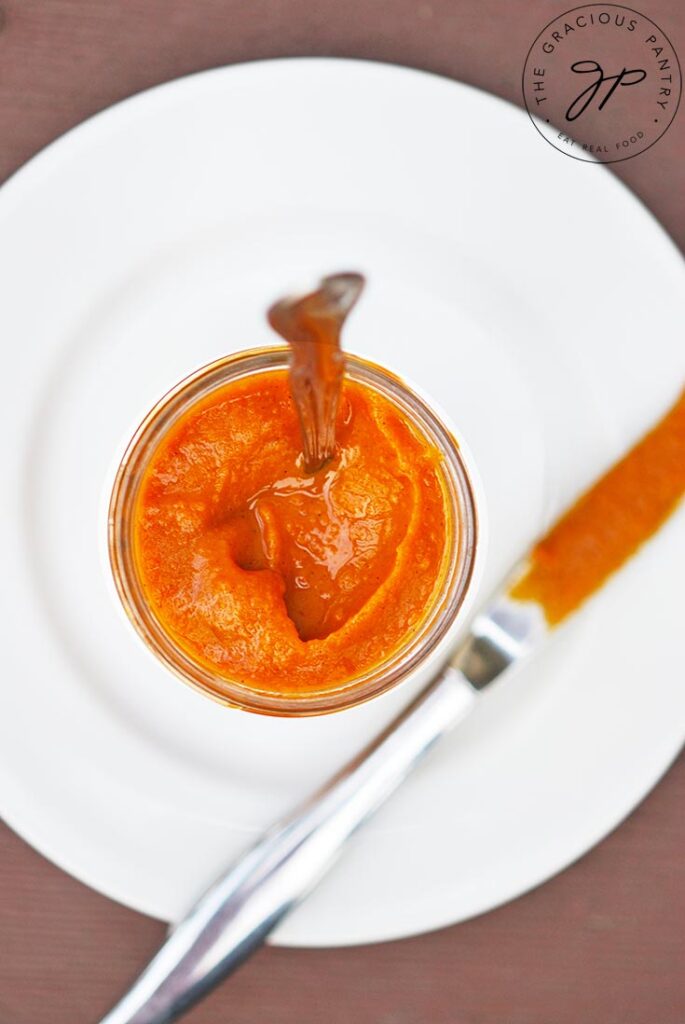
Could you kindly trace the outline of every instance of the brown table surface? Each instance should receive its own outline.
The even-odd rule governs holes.
[[[338,950],[265,949],[186,1019],[197,1024],[271,1022],[345,1024],[618,1024],[683,1024],[685,1020],[685,759],[681,758],[651,795],[616,832],[568,870],[530,894],[476,920],[417,938],[369,947]],[[253,0],[0,0],[0,181],[44,145],[92,113],[146,87],[196,70],[244,60],[287,55],[357,56],[417,66],[475,84],[519,103],[522,62],[536,33],[568,4],[534,0]],[[93,1024],[161,940],[164,926],[110,902],[53,867],[6,828],[0,830],[0,1024]],[[618,166],[616,173],[642,197],[682,247],[685,243],[685,117],[682,110],[666,136],[649,151]],[[685,5],[679,0],[641,0],[640,10],[658,23],[685,56]]]

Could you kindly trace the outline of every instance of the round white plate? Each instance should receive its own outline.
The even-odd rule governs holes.
[[[48,857],[97,889],[144,912],[175,919],[218,870],[353,752],[408,699],[410,687],[336,717],[299,721],[262,718],[221,708],[178,683],[142,648],[117,604],[103,551],[105,509],[114,466],[133,427],[164,390],[194,368],[228,351],[270,342],[264,309],[275,296],[329,271],[359,268],[371,284],[350,325],[346,345],[409,376],[450,413],[472,450],[483,480],[492,537],[481,596],[561,507],[665,408],[685,379],[685,276],[679,254],[653,219],[605,169],[572,161],[543,143],[523,112],[467,87],[414,71],[360,62],[306,59],[259,63],[203,73],[150,91],[96,116],[40,154],[0,191],[0,333],[4,347],[2,415],[3,675],[0,702],[0,808],[9,823]],[[475,712],[359,835],[320,889],[279,929],[274,941],[295,946],[362,943],[420,932],[477,914],[543,881],[603,837],[653,785],[682,744],[685,707],[681,649],[685,520],[680,513],[526,671],[486,695]]]

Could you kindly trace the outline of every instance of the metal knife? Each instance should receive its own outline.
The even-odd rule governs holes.
[[[481,691],[516,665],[540,642],[548,630],[542,610],[536,603],[513,600],[506,587],[475,619],[452,659],[412,703],[383,733],[301,806],[272,828],[210,887],[185,917],[171,931],[166,941],[121,1001],[102,1019],[101,1024],[166,1024],[177,1019],[247,958],[286,915],[313,889],[337,858],[347,840],[392,793],[432,746],[473,708]]]
[[[218,880],[179,924],[127,994],[100,1024],[167,1024],[177,1018],[253,952],[275,926],[309,893],[332,864],[352,833],[386,800],[429,749],[473,708],[482,690],[517,666],[549,633],[548,621],[556,623],[580,606],[667,518],[685,495],[685,390],[670,411],[563,516],[533,550],[527,563],[476,617],[450,662],[395,721],[371,744],[298,809],[268,832]]]

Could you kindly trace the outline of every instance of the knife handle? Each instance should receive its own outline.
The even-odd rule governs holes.
[[[349,836],[385,801],[434,743],[469,711],[476,698],[476,691],[458,669],[449,665],[381,735],[290,816],[272,828],[207,890],[186,916],[171,930],[169,937],[121,1001],[102,1019],[101,1024],[170,1024],[250,956],[277,924],[309,893],[333,863]]]

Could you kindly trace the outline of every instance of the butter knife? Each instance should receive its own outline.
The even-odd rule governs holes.
[[[550,628],[580,606],[669,516],[685,494],[685,390],[662,420],[575,503],[533,550],[528,560],[476,618],[448,664],[385,731],[304,804],[270,830],[212,885],[175,929],[130,990],[100,1024],[169,1024],[239,965],[322,878],[355,830],[384,802],[433,745],[474,707],[482,691],[521,663],[543,641]]]
[[[383,733],[293,813],[275,825],[207,890],[186,916],[170,932],[169,937],[121,1001],[102,1019],[101,1024],[168,1024],[179,1017],[245,960],[277,925],[307,895],[333,864],[349,837],[386,800],[437,741],[472,710],[482,690],[522,661],[548,631],[542,610],[536,603],[513,600],[504,590],[474,619],[469,632],[448,664],[401,715],[386,728]]]

